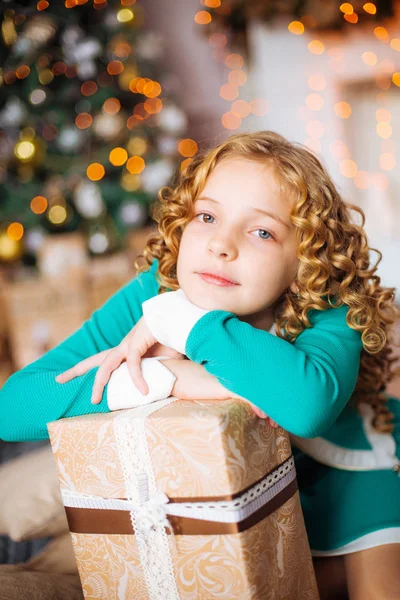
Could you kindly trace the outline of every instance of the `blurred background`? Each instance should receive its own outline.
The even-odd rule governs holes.
[[[133,264],[154,224],[150,213],[160,187],[174,182],[174,177],[189,164],[199,149],[216,144],[233,132],[271,129],[308,146],[323,160],[345,200],[363,207],[370,246],[384,253],[378,272],[384,285],[400,288],[400,172],[397,166],[400,149],[400,1],[381,0],[377,2],[321,0],[40,0],[35,2],[2,0],[0,13],[0,388],[9,375],[34,360],[73,332],[112,294],[136,274]],[[32,556],[49,539],[13,543],[0,526],[0,562],[20,562]],[[0,463],[29,450],[30,445],[0,443]],[[400,394],[398,380],[388,390]]]
[[[399,254],[400,172],[396,165],[400,135],[400,3],[393,1],[340,3],[335,0],[120,0],[78,0],[25,2],[2,1],[0,53],[0,271],[3,308],[0,381],[62,340],[135,273],[133,263],[153,225],[151,209],[160,187],[172,182],[200,148],[212,146],[233,132],[271,129],[306,145],[321,157],[345,199],[364,208],[370,245],[384,253],[379,269],[384,285],[400,287]]]

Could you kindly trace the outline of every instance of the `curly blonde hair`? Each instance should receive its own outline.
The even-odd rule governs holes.
[[[145,258],[146,264],[141,266],[135,263],[138,273],[152,264],[155,257],[159,262],[157,275],[160,286],[159,293],[178,289],[176,270],[180,241],[183,231],[194,215],[194,203],[205,185],[207,178],[219,162],[230,157],[242,157],[271,165],[284,192],[292,194],[295,200],[290,219],[297,229],[299,267],[295,282],[297,289],[294,293],[289,287],[273,306],[277,335],[292,343],[305,328],[311,327],[307,313],[312,309],[320,310],[348,305],[347,325],[360,332],[363,346],[357,383],[352,397],[357,407],[360,402],[366,402],[374,407],[373,427],[378,431],[385,432],[392,431],[392,416],[386,405],[386,385],[397,373],[391,366],[398,360],[391,357],[392,351],[388,336],[399,311],[394,304],[395,288],[382,288],[376,269],[383,256],[378,250],[369,247],[364,229],[365,215],[361,208],[343,201],[325,168],[314,154],[301,144],[289,142],[286,138],[272,131],[259,131],[252,133],[240,133],[232,135],[217,147],[199,152],[185,170],[178,174],[173,185],[161,188],[152,215],[158,226],[158,231],[149,235],[141,258]],[[358,212],[361,217],[361,226],[351,222],[350,210]],[[370,263],[369,250],[377,252],[379,256],[375,266]]]

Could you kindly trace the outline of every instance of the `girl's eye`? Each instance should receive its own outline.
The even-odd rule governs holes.
[[[214,219],[214,217],[211,217],[213,216],[207,213],[200,213],[195,217],[197,218],[202,216],[209,217],[212,219]],[[207,223],[211,223],[210,222],[208,219],[207,221],[203,221],[203,222]]]
[[[260,229],[256,230],[256,231],[260,232],[264,232],[262,233],[267,235],[265,236],[257,236],[264,240],[273,239],[272,234],[266,230]],[[265,237],[268,236],[270,237]]]

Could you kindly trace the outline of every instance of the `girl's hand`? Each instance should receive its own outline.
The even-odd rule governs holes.
[[[182,354],[157,342],[149,331],[142,317],[130,332],[129,332],[118,346],[103,351],[81,361],[71,368],[56,377],[57,383],[64,383],[85,373],[96,366],[100,366],[96,374],[92,392],[92,404],[98,404],[101,400],[104,388],[114,370],[118,368],[123,361],[127,360],[128,370],[135,385],[144,396],[149,391],[141,371],[141,359],[156,356],[168,356],[180,360],[184,358]]]

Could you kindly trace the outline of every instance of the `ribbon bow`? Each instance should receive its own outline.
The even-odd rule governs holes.
[[[164,492],[160,492],[155,495],[144,502],[139,506],[135,512],[135,517],[136,525],[145,536],[147,538],[151,530],[155,530],[162,526],[168,529],[172,532],[172,528],[167,518],[167,514],[165,506],[169,501],[168,497]]]

